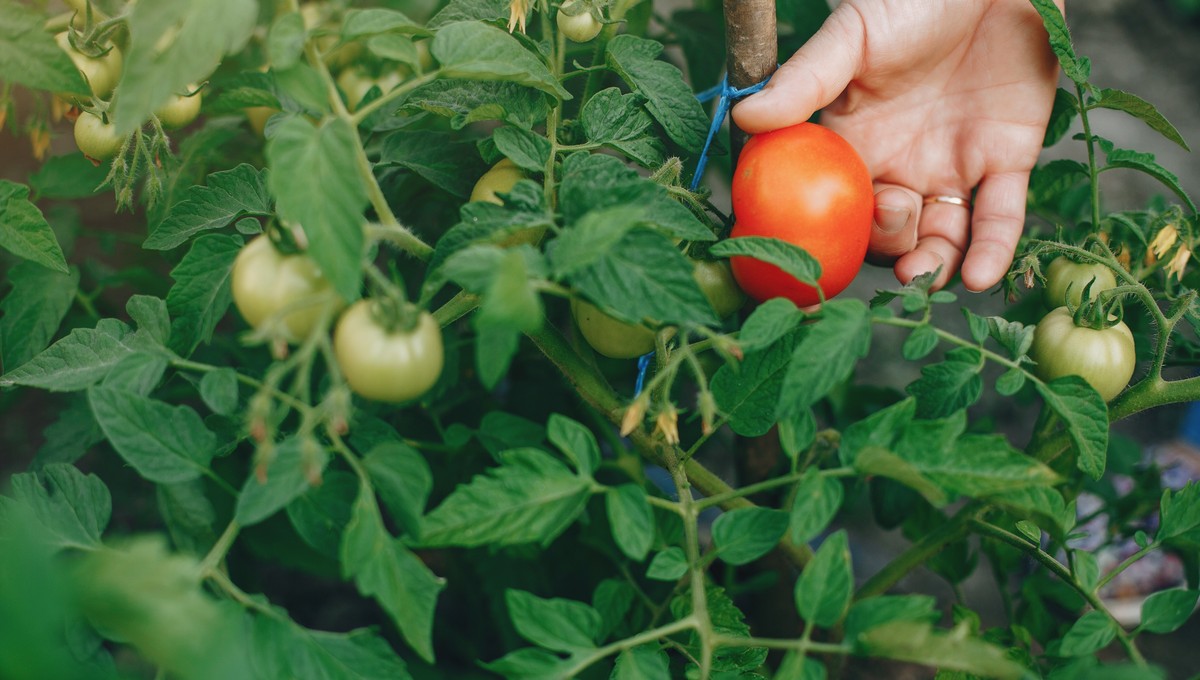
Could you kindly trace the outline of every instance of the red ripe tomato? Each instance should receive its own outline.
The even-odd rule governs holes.
[[[731,237],[759,236],[776,238],[803,248],[819,262],[823,272],[818,282],[827,299],[838,294],[852,281],[863,263],[869,241],[874,209],[873,185],[869,171],[852,146],[835,132],[813,123],[801,124],[753,136],[742,150],[732,184],[732,202],[736,221]],[[773,265],[747,257],[731,258],[733,275],[744,292],[759,301],[784,296],[803,308],[820,302],[817,291]]]

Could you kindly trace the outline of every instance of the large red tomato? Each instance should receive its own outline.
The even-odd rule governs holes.
[[[854,279],[865,258],[875,208],[872,181],[868,168],[849,143],[833,131],[815,124],[805,123],[753,136],[742,150],[732,184],[732,202],[736,221],[731,237],[757,236],[778,238],[803,248],[821,264],[822,274],[818,282],[828,299],[839,293]],[[747,257],[736,257],[731,259],[732,271],[742,290],[758,301],[784,296],[802,307],[819,303],[817,291],[771,264]]]

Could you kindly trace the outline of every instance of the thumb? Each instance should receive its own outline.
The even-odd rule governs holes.
[[[859,70],[865,49],[865,30],[858,12],[842,3],[830,16],[815,35],[810,39],[784,64],[778,69],[764,89],[740,102],[732,110],[733,121],[743,130],[752,134],[778,129],[806,121],[817,110],[829,104],[841,94]]]

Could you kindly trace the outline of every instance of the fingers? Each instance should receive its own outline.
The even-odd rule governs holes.
[[[847,5],[841,5],[833,13],[818,32],[807,42],[774,74],[766,87],[760,92],[745,99],[733,108],[732,115],[738,127],[752,134],[781,128],[807,121],[816,110],[829,104],[841,94],[856,74],[861,63],[865,44],[865,31],[858,13]]]
[[[916,247],[910,252],[900,257],[895,264],[895,274],[902,283],[907,283],[920,274],[941,270],[934,283],[934,288],[941,288],[959,270],[967,244],[969,232],[970,212],[966,207],[945,203],[933,203],[922,206]]]
[[[975,200],[970,243],[962,269],[963,284],[969,290],[977,292],[987,289],[999,282],[1007,271],[1023,229],[1029,172],[1025,171],[986,176],[979,186]]]
[[[895,184],[875,183],[875,204],[874,219],[868,248],[869,260],[876,264],[891,264],[899,257],[914,249],[917,243],[917,229],[921,212],[922,196],[909,189]]]

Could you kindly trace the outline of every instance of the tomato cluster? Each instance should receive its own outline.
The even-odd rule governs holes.
[[[353,391],[368,399],[393,403],[413,400],[426,392],[438,381],[444,362],[441,329],[429,313],[401,305],[399,314],[388,314],[383,305],[364,299],[356,302],[340,314],[333,336],[334,353],[342,376]],[[298,342],[310,336],[328,314],[335,313],[345,305],[312,259],[304,253],[282,254],[267,236],[259,236],[243,246],[234,263],[232,274],[232,291],[235,305],[248,324],[259,330],[275,329],[288,342]]]
[[[1095,263],[1077,263],[1060,256],[1048,265],[1044,300],[1051,309],[1037,324],[1029,354],[1036,363],[1034,371],[1042,379],[1047,381],[1070,375],[1082,376],[1107,402],[1117,396],[1132,378],[1136,365],[1136,349],[1132,333],[1124,322],[1111,317],[1097,328],[1076,324],[1074,310],[1082,303],[1084,290],[1088,290],[1089,300],[1093,300],[1102,292],[1116,287],[1115,275],[1107,266]]]

